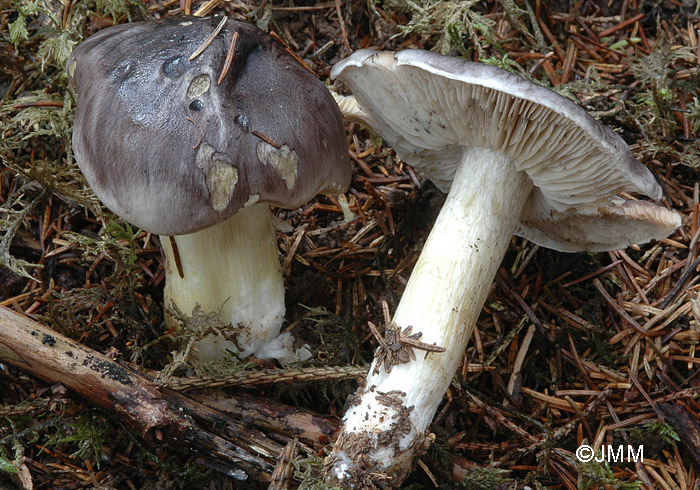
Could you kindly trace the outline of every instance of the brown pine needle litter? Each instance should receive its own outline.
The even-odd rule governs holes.
[[[344,203],[323,195],[296,211],[278,210],[280,263],[284,265],[287,296],[286,328],[310,347],[312,359],[285,369],[267,361],[231,358],[225,366],[194,363],[186,354],[193,338],[218,327],[216,314],[171,312],[181,326],[167,330],[163,324],[164,265],[158,238],[121,222],[97,201],[75,165],[70,140],[74,105],[64,73],[65,59],[82,39],[108,25],[192,12],[251,22],[272,33],[324,82],[339,59],[358,49],[427,49],[496,65],[533,79],[571,98],[620,134],[665,187],[664,203],[683,213],[683,225],[674,235],[659,242],[601,254],[561,254],[513,237],[460,369],[432,424],[435,440],[404,485],[415,488],[524,488],[604,489],[625,488],[689,490],[700,487],[700,249],[700,22],[696,2],[642,0],[557,2],[513,0],[313,1],[248,0],[35,2],[0,0],[0,305],[160,383],[156,389],[182,391],[206,405],[226,406],[221,400],[249,400],[241,420],[280,450],[266,461],[268,476],[243,482],[199,464],[202,460],[167,444],[148,444],[166,437],[156,429],[145,435],[116,421],[114,413],[65,388],[69,380],[40,381],[7,355],[0,359],[0,488],[213,488],[267,488],[274,471],[273,488],[326,488],[319,477],[324,445],[332,444],[333,430],[327,429],[319,447],[294,438],[293,427],[271,427],[265,400],[336,428],[349,397],[365,374],[378,344],[367,323],[384,332],[383,300],[393,312],[444,197],[365,127],[348,122],[346,132],[355,174]],[[597,450],[643,447],[643,460],[579,461],[575,453],[583,444]]]

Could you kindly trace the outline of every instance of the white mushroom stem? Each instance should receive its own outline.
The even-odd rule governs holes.
[[[166,255],[165,306],[173,303],[184,313],[189,315],[198,303],[204,312],[217,312],[221,308],[221,319],[232,327],[225,333],[231,338],[236,338],[238,346],[221,335],[212,335],[195,344],[198,357],[204,359],[223,359],[227,350],[246,356],[252,354],[262,358],[277,358],[284,363],[292,353],[292,338],[290,334],[279,335],[285,312],[284,291],[272,214],[267,204],[256,204],[239,210],[234,216],[219,224],[191,234],[173,237],[177,247],[182,274],[180,275],[169,237],[162,237],[161,242]]]
[[[383,367],[376,376],[371,368],[366,384],[358,394],[358,401],[345,414],[343,431],[327,461],[327,476],[344,488],[365,488],[367,475],[384,473],[388,479],[381,486],[391,486],[390,481],[401,482],[410,470],[415,452],[421,450],[430,423],[464,355],[467,344],[498,268],[508,247],[525,202],[532,188],[532,182],[524,172],[519,172],[503,153],[482,148],[466,148],[446,201],[425,244],[392,320],[401,328],[411,325],[414,332],[423,332],[420,341],[446,347],[446,352],[427,354],[416,349],[416,360],[395,366],[388,375]]]

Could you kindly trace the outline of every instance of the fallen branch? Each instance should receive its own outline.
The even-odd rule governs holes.
[[[167,444],[197,455],[200,463],[238,479],[250,478],[268,482],[277,458],[284,446],[268,437],[261,431],[238,422],[229,415],[167,388],[159,387],[144,375],[6,308],[0,306],[0,362],[7,363],[50,383],[61,383],[97,406],[115,413],[128,426],[140,434],[145,441],[155,445]],[[323,426],[324,436],[328,436],[332,426]]]
[[[249,421],[253,426],[267,434],[273,433],[281,435],[287,438],[296,438],[300,441],[319,450],[331,442],[335,441],[340,425],[340,420],[323,417],[305,410],[279,403],[272,400],[239,393],[234,397],[227,396],[221,391],[190,395],[196,400],[208,406],[227,414],[237,420]]]

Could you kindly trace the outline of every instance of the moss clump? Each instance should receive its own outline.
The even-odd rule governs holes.
[[[293,478],[300,482],[297,490],[340,490],[340,488],[335,486],[330,485],[324,482],[322,473],[323,463],[323,459],[319,457],[308,457],[304,458],[291,460],[295,469]]]
[[[411,19],[406,25],[398,26],[403,37],[414,33],[422,36],[427,35],[435,38],[435,50],[444,54],[449,54],[454,48],[465,57],[468,53],[465,43],[466,39],[477,49],[479,56],[483,55],[485,51],[482,45],[482,37],[489,34],[494,23],[474,8],[479,2],[475,0],[460,1],[412,0],[388,0],[383,3],[385,7],[411,14]]]
[[[676,132],[677,122],[675,113],[681,105],[681,93],[697,93],[700,87],[697,77],[682,81],[677,79],[676,74],[680,69],[690,67],[697,63],[696,55],[690,47],[673,45],[662,33],[651,53],[634,56],[630,59],[630,69],[634,76],[641,84],[642,89],[627,103],[629,110],[629,120],[641,133],[644,139],[641,155],[651,158],[662,159],[672,158],[682,164],[697,168],[700,164],[698,156],[700,148],[697,141],[686,141],[673,136]],[[693,119],[692,105],[688,114],[696,132],[700,128],[697,119]],[[663,32],[658,26],[658,32]]]
[[[474,467],[469,474],[459,485],[459,489],[470,490],[490,490],[500,488],[508,488],[509,483],[513,480],[506,478],[510,471],[494,467]]]

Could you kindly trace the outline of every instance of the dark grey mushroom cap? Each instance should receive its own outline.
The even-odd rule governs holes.
[[[357,101],[353,116],[363,120],[381,135],[405,161],[422,171],[445,193],[449,190],[465,147],[483,147],[506,155],[518,171],[525,172],[534,184],[516,233],[547,247],[563,251],[586,250],[608,250],[666,236],[680,225],[680,215],[651,204],[621,206],[617,197],[623,191],[639,192],[655,199],[661,198],[662,189],[649,170],[637,161],[623,140],[611,130],[599,123],[578,105],[553,91],[495,67],[421,50],[388,51],[360,50],[335,65],[330,74],[350,87]],[[641,228],[639,223],[647,218],[652,223]]]
[[[77,101],[73,141],[75,157],[90,186],[107,207],[126,220],[147,231],[167,235],[187,234],[227,219],[248,203],[263,202],[286,208],[296,208],[319,193],[330,194],[342,192],[349,186],[351,172],[342,117],[333,99],[322,83],[290,56],[278,42],[252,25],[228,20],[207,48],[196,58],[188,60],[218,26],[221,18],[177,17],[110,27],[96,34],[76,48],[66,66]],[[235,33],[239,33],[232,62],[221,84],[217,86]]]

